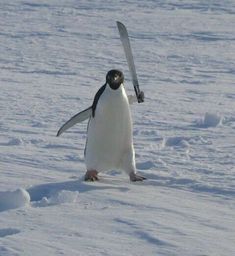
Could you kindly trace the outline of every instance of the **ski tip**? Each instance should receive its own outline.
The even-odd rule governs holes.
[[[122,23],[118,21],[116,21],[118,30],[119,30],[119,34],[121,35],[122,34],[127,34],[128,35],[127,29],[125,25]]]
[[[122,22],[118,21],[116,21],[117,26],[120,27],[124,27],[125,29],[125,26]]]

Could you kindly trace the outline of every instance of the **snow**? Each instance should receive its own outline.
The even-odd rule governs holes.
[[[30,201],[30,196],[26,190],[21,188],[18,189],[14,191],[5,191],[1,192],[0,190],[0,211],[5,211],[7,210],[25,206],[29,205]]]
[[[215,127],[219,125],[220,123],[221,125],[222,118],[216,114],[206,112],[203,120],[199,120],[197,123],[198,126],[204,128]]]
[[[230,256],[234,254],[235,220],[235,95],[234,90],[235,60],[234,1],[111,1],[97,0],[93,1],[57,0],[44,1],[28,0],[2,0],[0,4],[0,221],[0,256],[25,255],[115,255],[180,255],[217,255]],[[83,182],[85,167],[83,154],[86,138],[86,122],[76,125],[58,138],[56,134],[60,126],[72,116],[91,105],[95,92],[104,82],[106,72],[112,68],[122,69],[126,78],[125,84],[128,94],[134,94],[130,76],[116,25],[117,19],[125,24],[129,32],[140,86],[146,97],[145,103],[131,105],[134,128],[134,138],[138,171],[149,179],[140,184],[131,183],[126,175],[115,170],[101,174],[100,182],[90,183]]]
[[[76,203],[78,200],[78,191],[73,192],[64,190],[60,190],[62,191],[57,191],[57,193],[53,194],[52,194],[48,197],[42,197],[42,199],[33,203],[33,206],[42,207],[53,205],[62,204]]]

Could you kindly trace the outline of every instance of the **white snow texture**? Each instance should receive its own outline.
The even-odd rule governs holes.
[[[0,211],[4,211],[10,209],[12,209],[24,206],[29,205],[30,201],[30,196],[26,190],[21,188],[14,191],[8,191],[0,192]]]
[[[64,255],[87,256],[128,256],[132,255],[187,256],[232,256],[235,251],[235,70],[235,1],[151,0],[110,1],[98,0],[91,1],[79,0],[0,0],[0,222],[0,256],[53,256]],[[85,173],[84,150],[86,141],[87,121],[76,125],[58,138],[56,134],[60,126],[72,116],[90,106],[97,90],[104,84],[106,72],[113,68],[122,70],[125,77],[125,86],[128,95],[134,95],[131,79],[115,21],[120,21],[127,25],[141,90],[146,94],[145,103],[131,105],[133,120],[133,132],[137,170],[148,179],[141,183],[131,183],[127,175],[114,170],[100,174],[100,182],[89,183],[82,181]]]

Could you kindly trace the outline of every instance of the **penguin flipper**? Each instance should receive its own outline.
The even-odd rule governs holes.
[[[136,96],[130,95],[126,96],[128,97],[128,101],[130,105],[131,105],[136,102],[138,102]]]
[[[89,118],[92,114],[92,106],[82,111],[75,115],[71,118],[63,125],[61,127],[57,133],[57,137],[59,136],[68,129],[75,125],[77,123],[79,123]]]

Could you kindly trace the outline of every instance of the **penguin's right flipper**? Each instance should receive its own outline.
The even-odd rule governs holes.
[[[57,136],[59,136],[68,129],[73,126],[77,123],[79,123],[91,117],[92,113],[92,106],[75,115],[70,119],[61,127],[57,133]]]

